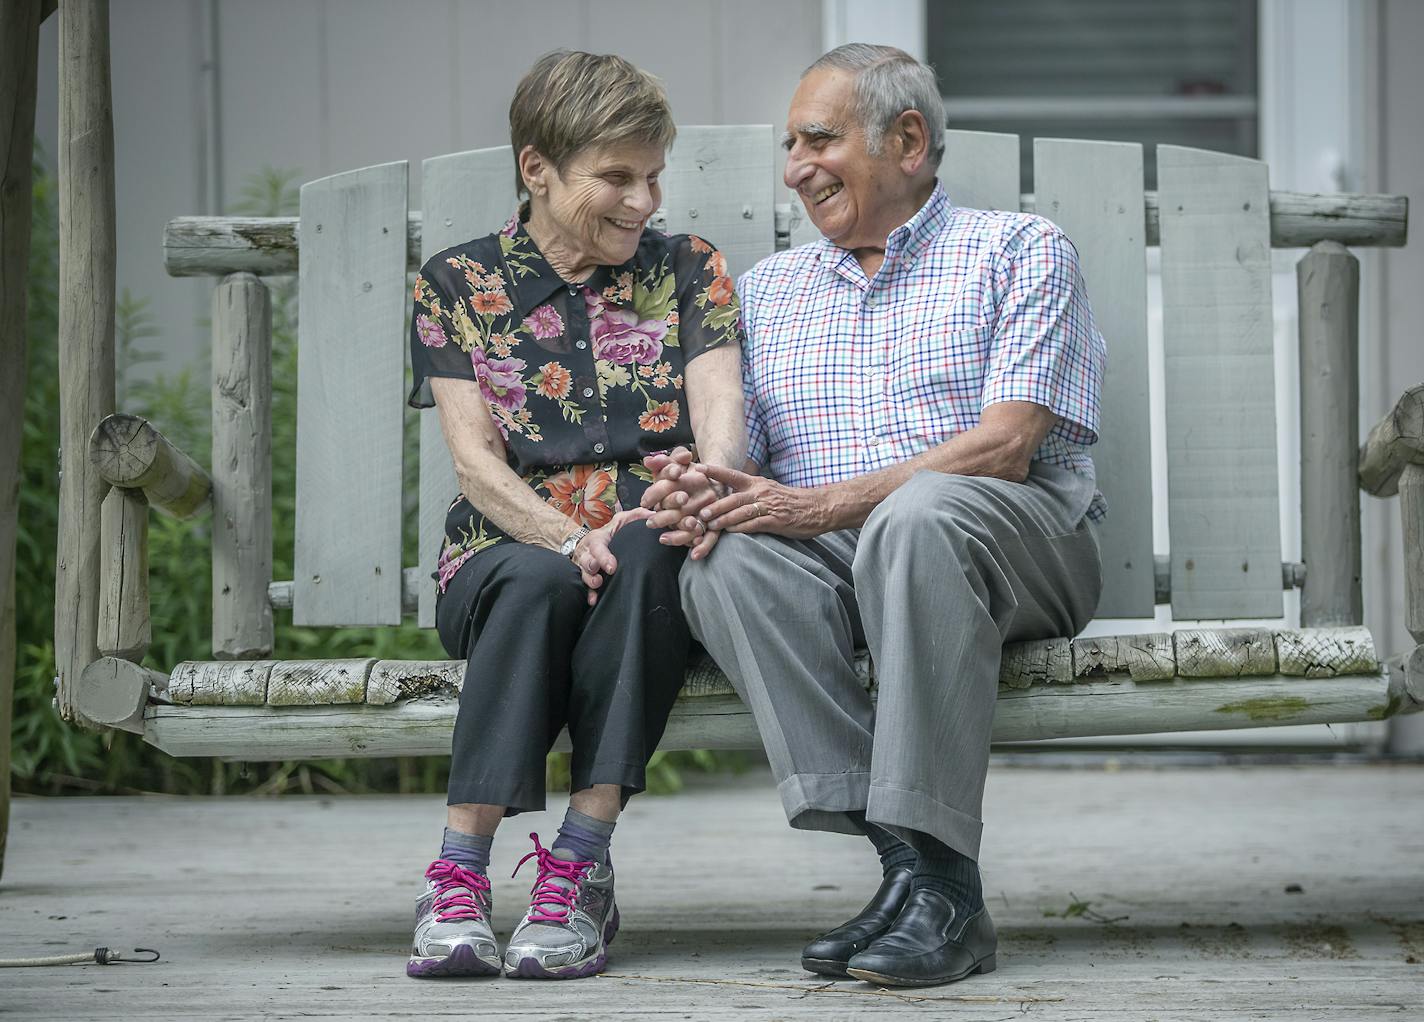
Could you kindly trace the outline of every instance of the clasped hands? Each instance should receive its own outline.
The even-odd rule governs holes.
[[[680,446],[667,453],[651,455],[642,460],[655,479],[641,498],[642,509],[652,513],[644,520],[647,527],[665,530],[659,541],[665,544],[689,546],[692,560],[707,558],[722,532],[771,533],[792,538],[806,538],[826,531],[822,523],[825,511],[820,491],[786,486],[770,479],[715,465],[695,461],[690,450]]]

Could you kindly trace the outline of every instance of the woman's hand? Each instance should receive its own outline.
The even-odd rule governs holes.
[[[611,539],[624,525],[650,518],[654,512],[642,507],[617,512],[607,524],[589,533],[576,546],[571,559],[580,572],[588,591],[588,602],[591,607],[596,603],[599,589],[603,584],[605,576],[611,576],[617,569],[617,560],[610,550]]]
[[[698,467],[694,467],[692,451],[679,446],[666,454],[649,455],[643,463],[655,476],[655,480],[642,497],[642,506],[655,512],[645,523],[647,527],[667,530],[659,539],[662,544],[689,546],[693,560],[702,559],[710,553],[718,538],[716,530],[709,530],[698,514],[705,507],[709,506],[725,493],[725,488],[714,482]]]

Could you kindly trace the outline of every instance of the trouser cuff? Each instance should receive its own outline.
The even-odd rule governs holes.
[[[913,846],[915,831],[926,833],[971,859],[978,861],[983,825],[980,819],[944,804],[918,791],[877,784],[870,784],[866,808],[866,819],[881,826]]]

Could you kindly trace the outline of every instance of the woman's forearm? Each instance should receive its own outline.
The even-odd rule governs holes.
[[[500,458],[487,451],[474,451],[457,463],[457,477],[465,496],[476,510],[508,536],[520,542],[558,550],[564,539],[575,531],[577,523],[549,505]]]
[[[541,499],[507,464],[504,441],[493,422],[477,384],[467,380],[436,378],[430,380],[447,446],[450,450],[460,488],[471,505],[505,534],[518,541],[557,550],[565,538],[577,528],[576,523]]]

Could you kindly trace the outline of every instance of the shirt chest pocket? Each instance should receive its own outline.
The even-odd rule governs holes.
[[[902,324],[889,348],[886,369],[886,397],[913,434],[937,439],[970,427],[977,421],[991,337],[986,327],[962,325],[962,321],[949,314],[930,315]]]

